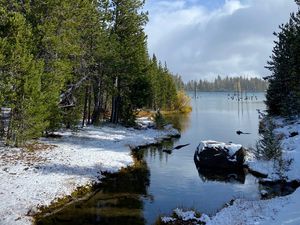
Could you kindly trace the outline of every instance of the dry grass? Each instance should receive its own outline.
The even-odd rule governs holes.
[[[31,142],[33,143],[28,143],[23,146],[23,150],[24,149],[30,152],[44,151],[54,149],[52,148],[56,147],[55,145],[51,145],[38,142]]]
[[[146,110],[143,110],[136,112],[136,115],[138,118],[143,117],[152,117],[156,114],[155,113],[154,111]]]
[[[19,148],[3,147],[3,148],[0,152],[0,165],[5,165],[16,164],[17,162],[21,162],[28,166],[31,166],[36,164],[36,163],[48,161],[43,157],[36,153],[43,151],[47,151],[52,149],[57,146],[53,145],[50,145],[37,142],[33,142],[27,144],[22,147],[24,148]]]

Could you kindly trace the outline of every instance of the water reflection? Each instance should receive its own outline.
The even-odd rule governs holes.
[[[148,190],[150,179],[150,173],[149,169],[144,161],[139,161],[135,167],[121,171],[120,173],[109,175],[104,179],[99,190],[92,196],[88,199],[77,202],[52,215],[48,216],[37,221],[36,225],[86,225],[90,224],[125,225],[144,225],[146,222],[143,215],[144,205],[143,201],[146,199],[150,200],[153,198],[148,194]]]
[[[174,127],[182,132],[185,132],[190,126],[191,118],[191,114],[189,113],[181,114],[183,113],[175,113],[173,114],[169,114],[165,116],[167,121],[172,124],[173,124]]]
[[[167,162],[168,160],[168,155],[170,155],[173,151],[174,147],[174,143],[175,139],[170,139],[172,140],[167,140],[159,144],[154,146],[150,146],[144,149],[133,150],[132,153],[135,159],[139,161],[146,159],[155,160],[158,158],[160,162],[164,161]]]
[[[202,168],[200,167],[195,163],[200,179],[204,182],[213,181],[225,182],[228,183],[228,182],[233,183],[239,183],[244,184],[246,179],[246,171],[242,170],[230,171],[218,170],[214,169]]]

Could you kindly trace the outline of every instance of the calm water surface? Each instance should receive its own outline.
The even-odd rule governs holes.
[[[258,136],[258,116],[257,109],[264,110],[264,93],[256,94],[252,101],[239,102],[235,100],[228,99],[227,93],[198,93],[197,97],[192,99],[193,112],[188,115],[173,115],[168,117],[182,132],[182,138],[165,143],[157,147],[151,147],[136,153],[136,157],[144,160],[139,167],[127,173],[110,177],[104,182],[100,190],[87,200],[75,203],[67,207],[63,210],[38,222],[39,225],[46,224],[72,225],[81,224],[118,224],[122,225],[129,224],[153,224],[159,215],[168,214],[176,207],[193,208],[208,214],[214,214],[232,199],[238,198],[255,199],[259,198],[258,184],[255,178],[250,175],[242,176],[235,180],[216,175],[199,173],[194,163],[193,157],[196,148],[201,140],[212,140],[239,143],[247,147],[254,146]],[[186,147],[168,154],[161,150],[168,149],[181,144],[191,144]],[[237,129],[250,134],[248,135],[236,135]]]

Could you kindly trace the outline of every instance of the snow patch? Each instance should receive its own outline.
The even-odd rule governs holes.
[[[178,220],[183,221],[190,221],[194,223],[192,224],[205,223],[206,223],[210,221],[210,217],[205,214],[203,214],[199,217],[197,217],[196,212],[192,210],[184,210],[177,208],[173,210],[174,214],[175,214],[174,217],[161,217],[161,221],[165,223],[173,222]]]
[[[184,221],[192,220],[196,218],[195,212],[193,211],[183,211],[182,209],[176,208],[174,211],[175,214]]]
[[[229,151],[228,152],[229,156],[233,156],[238,150],[242,148],[242,145],[238,144],[228,143],[220,142],[211,140],[207,140],[205,141],[201,141],[198,147],[197,146],[197,151],[198,155],[199,153],[207,148],[221,149],[225,149]]]
[[[133,164],[133,159],[130,153],[128,146],[136,146],[153,144],[163,139],[179,133],[178,131],[172,128],[165,130],[156,130],[150,129],[142,130],[138,130],[112,125],[100,127],[85,127],[77,132],[67,131],[58,133],[62,137],[49,139],[44,138],[39,140],[44,144],[53,146],[44,150],[39,150],[32,152],[21,149],[4,147],[0,147],[0,225],[28,225],[33,224],[32,215],[37,212],[37,208],[41,206],[49,206],[56,199],[69,195],[79,187],[86,186],[90,186],[98,182],[103,177],[102,172],[117,172],[122,168]]]
[[[161,221],[164,223],[167,223],[176,221],[176,219],[171,217],[161,217]]]
[[[207,222],[207,225],[240,225],[238,224],[249,225],[257,224],[262,225],[270,225],[268,224],[277,225],[287,224],[292,225],[300,225],[300,201],[299,203],[300,195],[300,188],[291,195],[268,200],[259,200],[255,201],[239,200],[234,201],[233,205],[223,209],[219,212]]]
[[[288,180],[295,180],[300,179],[300,135],[289,137],[292,132],[297,132],[300,134],[300,120],[288,121],[281,118],[277,118],[272,120],[276,127],[274,133],[276,136],[281,138],[280,142],[283,152],[282,156],[286,161],[291,160],[291,164],[287,171],[285,171],[285,175]],[[258,160],[253,156],[247,158],[246,163],[252,171],[253,170],[259,172],[263,174],[267,174],[269,179],[274,180],[279,180],[278,172],[274,166],[274,161],[270,161]]]

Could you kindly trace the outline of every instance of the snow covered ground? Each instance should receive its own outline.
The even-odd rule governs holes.
[[[69,195],[79,187],[90,185],[99,181],[103,176],[100,172],[116,172],[122,168],[133,164],[133,159],[130,154],[129,148],[156,143],[167,137],[179,134],[178,131],[170,127],[164,130],[155,130],[151,129],[139,130],[117,126],[108,125],[100,128],[92,127],[87,127],[76,132],[60,132],[61,138],[43,139],[40,142],[44,144],[39,146],[44,149],[38,149],[31,151],[14,148],[0,147],[0,225],[31,225],[33,221],[30,215],[37,211],[37,207],[42,206],[47,206],[57,199]]]
[[[290,165],[287,171],[284,171],[284,175],[286,176],[288,180],[300,180],[300,120],[287,121],[281,118],[278,118],[273,120],[276,127],[274,131],[275,135],[280,138],[281,145],[283,152],[283,158],[287,160],[292,160]],[[269,179],[274,180],[279,179],[278,175],[278,171],[274,168],[274,162],[270,161],[257,161],[254,157],[250,157],[247,161],[248,166],[253,170],[267,175]],[[298,135],[293,136],[292,133],[298,133]]]
[[[176,214],[176,217],[162,217],[161,221],[167,224],[171,224],[179,218],[179,220],[188,221],[192,221],[197,222],[193,224],[203,224],[203,221],[207,225],[278,225],[300,225],[300,189],[299,189],[291,195],[268,200],[258,200],[252,201],[237,199],[239,200],[234,201],[233,205],[224,208],[214,216],[210,218],[210,217],[202,213],[201,217],[197,216],[195,212],[191,211],[184,211],[180,209],[175,209],[173,214]]]
[[[207,222],[207,225],[269,225],[300,225],[300,189],[297,189],[294,193],[290,195],[285,197],[281,197],[268,200],[249,201],[243,200],[236,200],[233,205],[223,209]]]

